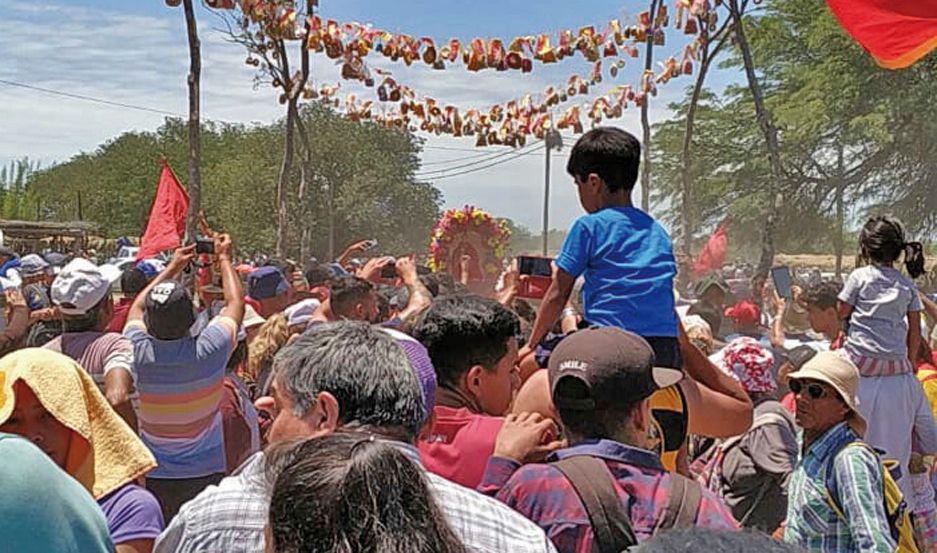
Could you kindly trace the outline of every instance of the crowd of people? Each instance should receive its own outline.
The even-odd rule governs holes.
[[[236,265],[230,236],[209,231],[214,253],[197,253],[195,244],[177,248],[166,262],[143,260],[121,272],[83,258],[0,250],[0,282],[5,300],[0,359],[0,528],[9,551],[158,553],[235,552],[485,552],[754,551],[937,551],[934,462],[937,451],[937,304],[913,282],[924,272],[924,251],[892,217],[874,217],[859,234],[861,265],[842,282],[814,275],[794,281],[788,300],[776,291],[766,273],[735,266],[700,276],[676,261],[669,235],[657,221],[630,204],[642,146],[624,130],[599,127],[579,139],[566,165],[586,214],[575,221],[554,264],[551,284],[540,302],[520,297],[523,279],[514,264],[485,294],[468,277],[431,272],[412,257],[365,256],[373,241],[355,243],[335,261],[271,259]]]

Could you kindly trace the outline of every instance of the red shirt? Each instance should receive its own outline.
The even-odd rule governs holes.
[[[105,332],[111,332],[122,333],[127,320],[129,310],[134,300],[133,298],[122,298],[114,304],[113,316]]]
[[[474,489],[481,483],[488,460],[493,454],[496,438],[503,422],[501,418],[472,413],[469,409],[437,406],[433,409],[437,419],[430,435],[420,440],[417,445],[424,465],[429,471],[468,488]]]

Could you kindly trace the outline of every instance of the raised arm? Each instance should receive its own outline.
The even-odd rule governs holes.
[[[231,318],[236,325],[235,332],[242,323],[245,311],[245,305],[240,280],[232,264],[231,255],[231,240],[229,234],[220,234],[215,237],[215,255],[218,262],[221,274],[225,304],[220,315]]]
[[[399,258],[396,263],[396,270],[409,294],[409,299],[406,306],[398,315],[399,319],[405,323],[413,320],[429,308],[432,302],[432,295],[420,280],[416,270],[415,264],[412,257]]]
[[[128,311],[127,321],[127,325],[134,323],[138,325],[143,325],[146,298],[154,287],[167,280],[174,279],[181,274],[184,269],[195,257],[195,243],[187,246],[181,247],[176,249],[171,260],[164,271],[159,274],[137,295]]]
[[[575,283],[575,278],[564,270],[557,268],[554,272],[554,278],[541,304],[527,344],[524,349],[524,353],[534,350],[539,343],[554,325],[559,317],[571,294]]]

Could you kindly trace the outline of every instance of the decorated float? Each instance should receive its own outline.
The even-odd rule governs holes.
[[[497,220],[488,213],[472,206],[466,206],[459,209],[448,209],[434,228],[431,236],[429,265],[434,272],[449,272],[457,282],[467,282],[470,289],[490,289],[501,273],[505,251],[510,234],[506,221]],[[463,279],[463,264],[466,268],[467,278]]]

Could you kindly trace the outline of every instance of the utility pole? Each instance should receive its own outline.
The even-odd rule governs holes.
[[[551,129],[547,133],[544,139],[546,145],[545,162],[545,185],[544,196],[543,219],[542,250],[542,256],[548,256],[549,213],[549,208],[551,173],[551,151],[555,148],[559,151],[562,147],[562,138],[558,131]]]

